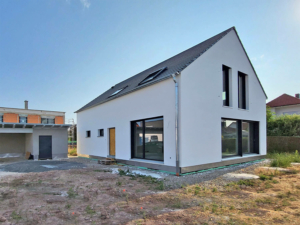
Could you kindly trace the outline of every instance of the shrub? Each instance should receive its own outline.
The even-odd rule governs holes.
[[[269,154],[269,156],[271,159],[271,161],[270,166],[273,167],[284,167],[282,168],[290,167],[293,160],[293,156],[292,154],[284,153],[277,153],[273,154]]]
[[[299,115],[293,114],[295,115],[288,115],[272,116],[268,118],[267,127],[267,135],[270,136],[300,136],[300,115]]]
[[[77,149],[69,149],[68,152],[69,155],[72,156],[77,156]]]

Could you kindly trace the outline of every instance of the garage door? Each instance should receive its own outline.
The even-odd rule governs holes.
[[[39,159],[52,159],[52,136],[39,136]]]

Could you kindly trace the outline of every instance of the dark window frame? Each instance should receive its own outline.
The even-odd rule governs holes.
[[[90,138],[91,136],[91,132],[92,131],[88,130],[86,132],[86,138]]]
[[[41,124],[55,124],[55,118],[43,118],[42,116],[41,120]],[[46,120],[48,122],[44,123],[42,122],[42,120]],[[49,123],[49,120],[53,120],[53,123]]]
[[[111,95],[107,97],[109,98],[115,96],[121,92],[128,87],[128,85],[124,87],[119,89],[111,94]]]
[[[226,98],[227,99],[223,100],[223,106],[230,107],[230,74],[229,72],[231,68],[227,66],[223,65],[222,64],[223,85],[223,89],[222,98],[223,96],[224,91],[226,94]]]
[[[3,115],[0,115],[0,122],[3,123]]]
[[[223,118],[222,116],[221,120],[232,120],[237,122],[237,129],[238,147],[237,145],[238,150],[238,154],[234,155],[224,156],[222,155],[222,158],[226,158],[235,157],[239,156],[242,157],[245,155],[254,154],[260,154],[259,144],[260,142],[260,137],[259,132],[260,122],[258,121],[247,120],[243,120],[232,118]],[[251,137],[251,139],[253,142],[253,152],[249,153],[243,153],[242,146],[242,122],[254,123],[253,124],[253,137]],[[222,139],[221,137],[221,153],[222,153]],[[222,137],[222,126],[221,128],[221,135]]]
[[[247,109],[247,99],[246,94],[247,96],[247,74],[241,73],[243,72],[238,72],[238,108],[241,109]],[[241,85],[243,86],[240,86]]]
[[[98,129],[98,137],[104,137],[104,129]]]
[[[26,116],[19,116],[19,123],[26,124],[27,124],[28,121],[28,117]],[[26,122],[25,123],[21,122],[21,118],[26,118]]]
[[[154,161],[161,161],[163,162],[165,160],[158,160],[146,159],[145,156],[145,121],[147,120],[163,118],[162,119],[164,122],[164,117],[162,116],[157,116],[159,117],[154,117],[150,118],[140,119],[132,121],[130,121],[131,133],[131,158],[147,160]],[[134,126],[136,122],[142,122],[143,124],[143,158],[135,157],[134,152],[135,143],[134,140]],[[163,150],[164,148],[164,128],[162,133],[163,145]]]
[[[155,71],[150,74],[139,83],[138,85],[141,85],[149,82],[152,81],[165,70],[168,68],[166,67],[164,67],[160,69]],[[148,79],[151,78],[150,80]]]

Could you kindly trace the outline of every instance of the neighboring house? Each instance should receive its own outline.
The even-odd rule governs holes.
[[[13,108],[8,108],[0,107],[0,158],[13,157],[20,157],[24,156],[26,152],[30,152],[33,155],[34,159],[43,159],[66,158],[68,153],[68,134],[67,130],[70,125],[65,125],[65,113],[61,112],[40,110],[34,110],[28,109],[28,101],[25,101],[25,109]]]
[[[286,115],[300,114],[300,94],[295,94],[295,97],[285,94],[284,94],[265,104],[271,108],[269,109],[277,115]]]
[[[234,27],[225,31],[124,81],[119,83],[77,111],[77,143],[79,155],[96,158],[109,157],[115,157],[118,161],[128,164],[169,171],[183,173],[260,159],[266,155],[266,116],[265,107],[266,95]]]

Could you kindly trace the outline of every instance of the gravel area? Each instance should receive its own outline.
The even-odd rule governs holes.
[[[222,186],[230,182],[226,179],[223,179],[222,175],[229,173],[244,173],[253,174],[255,169],[258,167],[265,166],[268,162],[268,160],[265,160],[257,162],[252,162],[240,164],[233,166],[229,166],[221,169],[217,169],[209,171],[180,176],[178,177],[174,175],[168,173],[160,172],[153,170],[146,170],[138,168],[134,166],[106,165],[101,165],[97,163],[97,160],[93,160],[84,158],[74,158],[70,159],[66,159],[67,161],[78,162],[85,164],[89,168],[95,168],[107,170],[113,170],[115,173],[119,168],[125,171],[129,170],[131,172],[137,170],[149,175],[153,176],[154,173],[162,178],[158,179],[163,179],[166,189],[172,189],[181,188],[182,186],[203,183],[204,181],[204,185],[212,186]]]
[[[42,161],[24,160],[24,161],[19,162],[15,162],[8,164],[0,165],[0,172],[14,172],[18,173],[39,172],[44,172],[54,170],[64,170],[75,169],[86,168],[85,164],[77,162],[67,161],[44,160]]]

